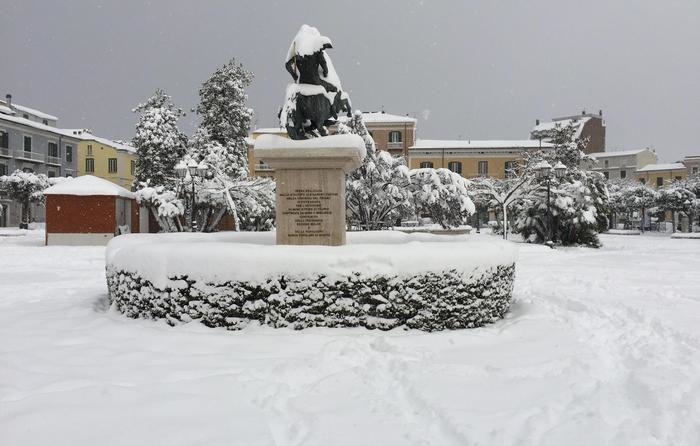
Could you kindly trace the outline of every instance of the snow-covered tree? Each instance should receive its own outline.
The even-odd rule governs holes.
[[[542,243],[548,240],[551,234],[554,242],[566,245],[584,245],[594,247],[601,246],[597,234],[608,227],[609,199],[604,177],[601,173],[580,169],[581,164],[592,163],[592,159],[583,153],[582,148],[585,144],[585,140],[577,138],[572,128],[558,126],[551,133],[551,142],[554,146],[553,150],[540,152],[528,158],[524,174],[533,176],[533,181],[539,186],[517,206],[517,217],[514,227],[528,241]],[[551,183],[549,204],[551,211],[551,225],[547,216],[547,195],[546,180],[536,177],[537,165],[542,161],[546,161],[551,165],[561,162],[567,168],[563,178],[552,178]]]
[[[185,213],[185,207],[181,199],[178,198],[177,192],[167,189],[163,186],[157,186],[153,187],[146,183],[140,184],[135,193],[137,203],[147,209],[152,213],[163,232],[182,232],[186,227],[180,219]]]
[[[139,120],[136,126],[136,133],[131,144],[138,149],[134,177],[134,187],[138,188],[142,185],[173,187],[175,182],[174,166],[185,153],[187,137],[177,128],[178,119],[184,114],[181,109],[175,107],[170,98],[163,90],[158,89],[147,101],[138,105],[133,111],[139,114]]]
[[[201,119],[200,127],[204,130],[199,134],[200,138],[206,136],[204,142],[218,144],[214,149],[224,158],[227,164],[226,169],[219,169],[229,174],[233,178],[245,178],[248,174],[246,139],[248,135],[253,114],[253,110],[247,106],[247,96],[245,89],[252,81],[254,75],[233,59],[222,67],[216,70],[207,81],[203,83],[199,91],[200,103],[195,110]]]
[[[466,224],[468,217],[475,212],[475,207],[469,195],[468,189],[470,182],[460,175],[444,168],[434,169],[432,167],[410,170],[410,188],[412,192],[415,208],[417,215],[428,215],[434,222],[439,224],[446,229]]]
[[[507,239],[508,229],[508,211],[515,204],[527,197],[532,189],[532,176],[528,175],[521,175],[504,179],[500,179],[489,177],[481,177],[473,180],[473,184],[472,189],[480,201],[488,203],[492,207],[497,207],[500,211],[502,219],[502,224],[503,238]]]
[[[38,174],[23,171],[18,169],[9,175],[4,175],[0,177],[0,190],[6,193],[8,198],[18,202],[22,207],[22,214],[20,226],[25,227],[31,222],[32,216],[31,204],[34,203],[44,204],[44,197],[43,190],[50,186],[48,177],[42,173]]]
[[[609,199],[609,208],[614,216],[614,221],[621,217],[627,225],[635,212],[638,212],[642,221],[641,228],[643,230],[645,226],[644,222],[645,216],[649,208],[655,206],[657,198],[657,194],[655,190],[643,183],[632,180],[624,180],[620,181],[612,181],[608,182]]]
[[[692,215],[696,208],[696,204],[697,196],[687,187],[687,183],[682,180],[680,181],[675,181],[658,190],[657,199],[657,207],[662,211],[667,212],[671,212],[674,225],[674,232],[676,228],[675,226],[676,214],[682,213],[688,216],[692,222]]]
[[[373,139],[367,130],[360,111],[356,110],[347,124],[339,124],[338,133],[343,134],[351,133],[361,136],[365,142],[366,154],[361,166],[346,176],[346,213],[349,226],[364,230],[376,230],[395,225],[398,218],[413,214],[412,196],[408,188],[409,176],[404,158],[395,158],[385,151],[377,150]]]

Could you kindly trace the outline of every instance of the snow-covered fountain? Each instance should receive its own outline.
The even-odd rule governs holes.
[[[319,326],[391,329],[400,326],[430,331],[481,326],[503,317],[509,306],[513,284],[516,252],[511,244],[493,239],[477,239],[467,236],[441,236],[387,231],[346,233],[345,204],[345,173],[358,167],[365,155],[364,140],[357,135],[327,135],[327,130],[342,112],[350,114],[350,99],[343,89],[326,50],[332,47],[330,39],[304,24],[290,46],[285,66],[295,80],[287,88],[280,119],[290,138],[264,134],[255,141],[255,156],[275,169],[276,184],[276,233],[139,234],[117,237],[107,248],[107,281],[112,305],[127,316],[164,319],[173,324],[197,320],[209,326],[239,329],[253,321],[271,326],[301,328]]]

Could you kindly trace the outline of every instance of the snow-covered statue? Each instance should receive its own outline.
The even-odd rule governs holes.
[[[351,118],[351,106],[347,93],[343,92],[339,78],[328,55],[324,51],[333,47],[329,38],[321,35],[315,27],[302,25],[292,42],[289,49],[285,66],[295,82],[288,85],[286,92],[286,98],[279,115],[281,126],[287,129],[290,139],[299,140],[328,135],[326,127],[334,124],[340,112],[344,112]]]

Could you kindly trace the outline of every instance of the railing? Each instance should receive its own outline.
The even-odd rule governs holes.
[[[388,142],[387,145],[387,149],[390,150],[399,150],[397,149],[403,150],[404,148],[404,143],[402,142]]]
[[[14,157],[23,159],[31,161],[45,162],[46,156],[42,154],[20,150],[14,150]]]
[[[255,166],[255,170],[258,171],[270,171],[275,170],[268,165],[264,163],[259,163],[259,164]]]
[[[0,156],[11,157],[10,149],[6,148],[0,148]]]
[[[62,160],[60,157],[48,156],[47,157],[47,164],[61,165],[62,164]]]

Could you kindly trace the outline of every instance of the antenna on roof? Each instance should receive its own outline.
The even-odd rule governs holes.
[[[382,103],[381,108],[381,113],[383,114],[385,113],[384,108]]]

